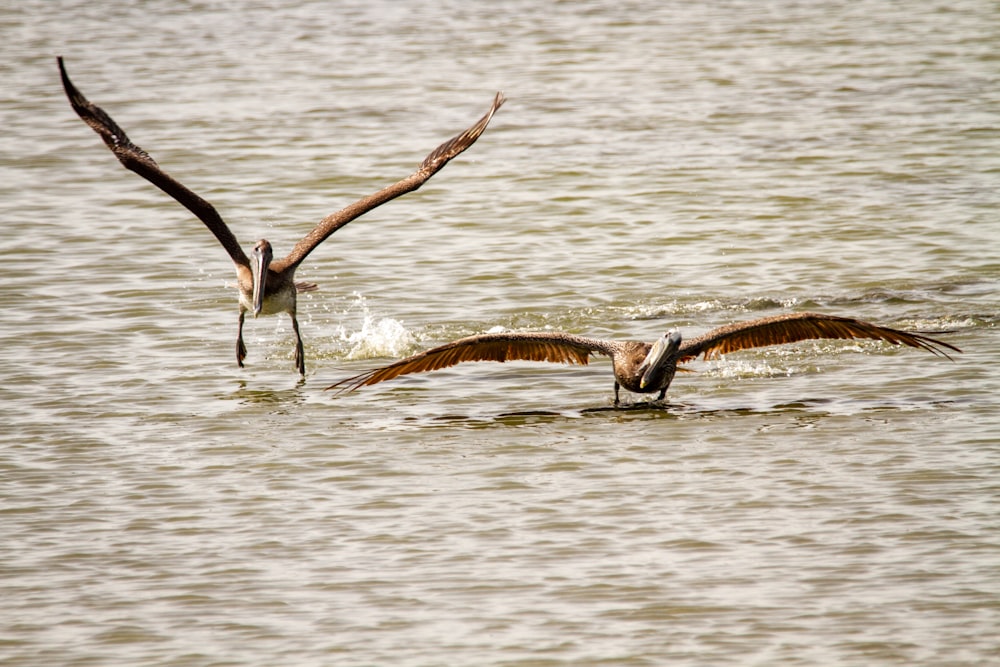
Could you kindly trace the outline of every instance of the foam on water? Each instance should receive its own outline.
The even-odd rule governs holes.
[[[709,361],[709,367],[699,372],[708,377],[714,377],[726,379],[765,377],[792,376],[799,370],[795,366],[778,367],[761,360],[734,360]]]

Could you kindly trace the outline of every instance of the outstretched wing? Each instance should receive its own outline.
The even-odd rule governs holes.
[[[327,389],[339,388],[340,392],[351,392],[363,386],[371,385],[391,379],[401,375],[438,370],[464,362],[521,360],[586,365],[592,352],[612,356],[618,343],[557,332],[506,332],[470,336],[440,346],[398,361],[392,364],[351,377],[331,385]]]
[[[498,91],[490,108],[483,117],[468,129],[439,146],[428,155],[413,174],[324,218],[301,240],[295,246],[285,258],[272,263],[272,268],[278,272],[299,265],[313,249],[340,228],[369,211],[393,199],[417,189],[421,186],[452,159],[473,145],[486,128],[494,114],[507,99]]]
[[[681,362],[690,360],[703,353],[705,359],[739,350],[788,343],[811,339],[868,339],[881,340],[892,344],[924,349],[938,355],[951,359],[943,347],[958,353],[962,351],[953,345],[923,334],[906,332],[877,325],[851,318],[816,313],[805,312],[778,315],[721,327],[683,343],[679,352]]]
[[[141,176],[161,189],[198,217],[213,233],[237,265],[249,267],[249,261],[236,238],[213,206],[163,171],[150,155],[130,140],[126,134],[105,111],[87,100],[71,81],[66,71],[62,57],[57,57],[58,64],[64,89],[74,111],[101,137],[123,166]]]

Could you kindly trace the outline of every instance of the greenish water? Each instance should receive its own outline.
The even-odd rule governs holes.
[[[997,336],[1000,275],[1000,17],[995,3],[528,3],[30,2],[0,11],[5,95],[0,100],[0,237],[5,261],[0,320],[4,444],[1,449],[0,663],[14,665],[598,665],[977,665],[1000,664],[1000,548]],[[676,326],[687,336],[743,319],[808,308],[941,335],[965,351],[953,363],[915,350],[821,341],[731,355],[677,377],[666,409],[633,404],[613,411],[611,365],[478,364],[413,376],[335,399],[322,387],[373,366],[458,337],[505,326],[649,340]],[[479,116],[498,89],[510,97],[480,141],[423,187],[340,230],[311,255],[297,276],[322,288],[299,299],[309,375],[295,375],[291,323],[282,316],[247,323],[248,368],[235,367],[236,301],[231,263],[205,227],[153,186],[123,168],[69,107],[59,85],[55,55],[63,55],[75,82],[173,175],[214,203],[244,244],[266,235],[280,257],[323,216],[411,172],[429,150]]]

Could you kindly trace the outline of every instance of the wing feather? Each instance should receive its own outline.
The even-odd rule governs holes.
[[[506,100],[502,92],[497,92],[490,108],[474,125],[440,145],[429,154],[413,174],[324,218],[299,242],[285,258],[272,264],[275,270],[280,271],[299,265],[313,249],[340,228],[371,210],[402,195],[416,190],[454,158],[474,144],[484,131],[495,113]]]
[[[64,89],[72,107],[82,120],[99,135],[124,167],[143,177],[169,195],[195,215],[209,228],[236,264],[249,267],[249,261],[234,235],[213,206],[162,170],[149,154],[130,140],[125,132],[104,110],[90,102],[73,84],[67,74],[61,55],[57,60]]]
[[[903,345],[926,350],[940,356],[952,359],[944,348],[956,352],[962,352],[958,347],[921,333],[906,332],[851,318],[816,313],[804,312],[778,315],[734,324],[718,328],[682,344],[680,352],[680,361],[688,361],[702,354],[707,359],[739,350],[794,342],[811,339],[870,339],[884,341],[894,345]]]
[[[438,370],[465,362],[519,360],[587,365],[591,354],[613,355],[618,346],[615,342],[578,336],[559,332],[506,332],[470,336],[431,349],[382,367],[353,376],[331,385],[326,389],[339,389],[339,393],[351,392],[361,387],[380,383],[403,375]]]

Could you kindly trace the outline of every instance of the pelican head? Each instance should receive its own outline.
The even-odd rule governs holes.
[[[645,389],[649,387],[655,390],[662,379],[665,372],[670,366],[670,362],[674,360],[682,339],[681,333],[672,329],[655,341],[639,369],[642,374],[640,382],[640,388]]]
[[[253,249],[251,259],[251,268],[253,276],[252,313],[255,318],[259,315],[262,309],[265,292],[265,283],[269,266],[273,257],[272,247],[268,241],[262,239],[257,242]]]

